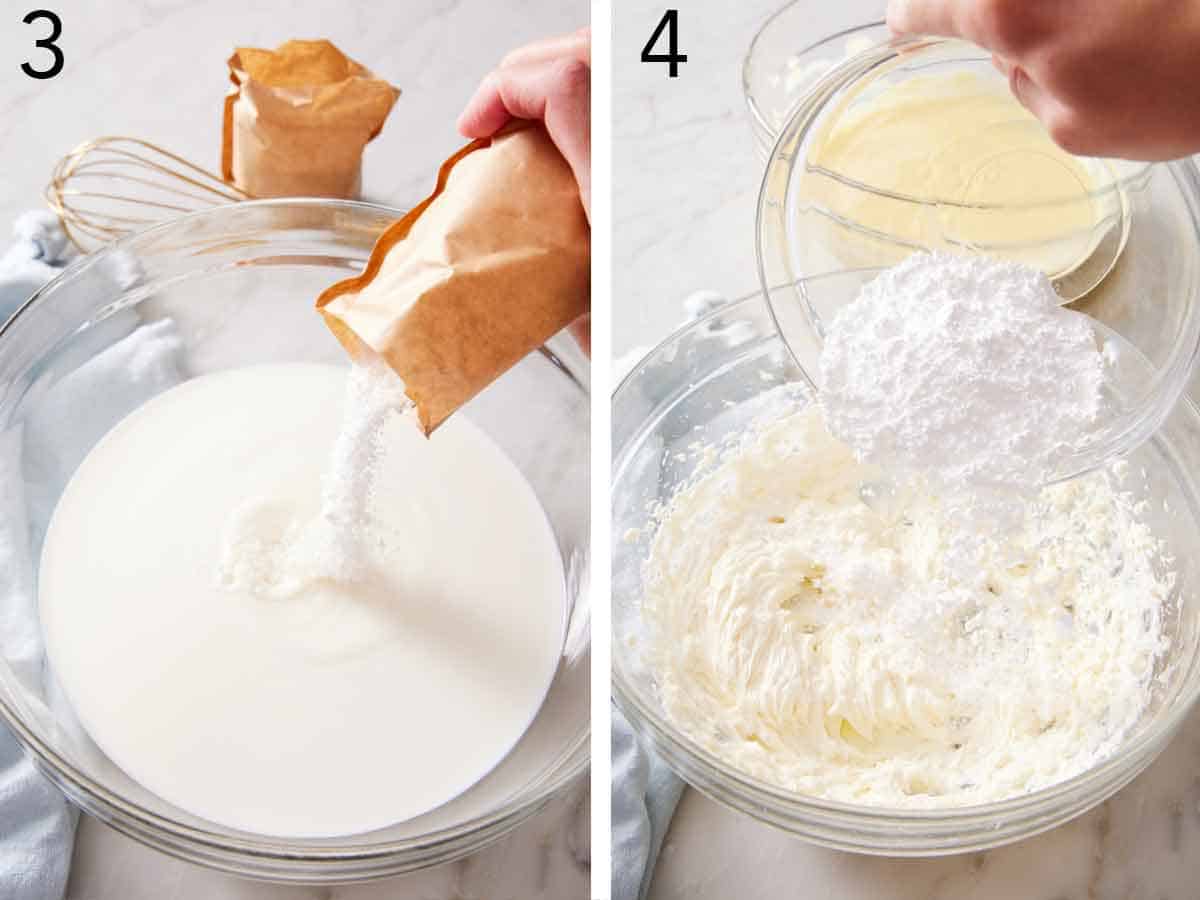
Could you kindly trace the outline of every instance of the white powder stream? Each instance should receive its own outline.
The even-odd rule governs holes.
[[[367,546],[369,538],[369,505],[382,457],[381,437],[387,421],[411,406],[400,380],[383,362],[353,367],[348,377],[344,417],[333,451],[330,466],[323,479],[321,513],[292,552],[293,565],[313,565],[325,577],[335,581],[350,582],[362,580],[368,571]]]
[[[399,378],[382,362],[353,366],[347,378],[343,418],[322,483],[320,510],[309,522],[296,521],[292,510],[281,509],[254,497],[234,513],[225,534],[219,578],[227,589],[271,596],[292,596],[319,581],[332,586],[350,586],[366,582],[371,576],[372,537],[370,503],[383,456],[382,435],[390,418],[412,408]]]

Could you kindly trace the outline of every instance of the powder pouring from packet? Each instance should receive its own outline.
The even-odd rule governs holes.
[[[228,61],[231,87],[224,104],[221,177],[254,197],[312,196],[355,199],[360,193],[362,156],[366,144],[377,136],[401,91],[352,60],[327,40],[291,40],[274,50],[238,47]]]
[[[351,356],[361,364],[380,357],[401,377],[426,435],[531,351],[588,311],[590,296],[590,230],[574,176],[542,126],[520,121],[492,138],[474,141],[449,158],[441,167],[435,192],[379,236],[363,275],[331,285],[316,301],[325,321]]]

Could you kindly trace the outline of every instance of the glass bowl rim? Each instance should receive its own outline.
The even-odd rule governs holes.
[[[1158,722],[1131,741],[1122,741],[1116,751],[1087,770],[1038,790],[999,801],[965,806],[909,810],[832,801],[792,792],[733,768],[643,702],[625,676],[615,653],[612,666],[613,702],[638,730],[649,730],[657,740],[698,766],[708,777],[734,787],[750,802],[777,804],[797,813],[825,813],[853,820],[902,825],[964,825],[1008,814],[1031,811],[1061,798],[1103,783],[1167,736],[1173,734],[1186,717],[1192,713],[1200,694],[1200,676],[1179,696]],[[773,312],[760,291],[729,302],[680,327],[646,353],[612,393],[614,406],[622,394],[631,390],[643,362],[666,351],[669,346],[721,318],[759,303],[773,325]],[[613,447],[613,496],[632,449],[645,437],[647,422],[641,422],[624,447]],[[1187,395],[1179,398],[1191,417],[1200,422],[1200,410]],[[774,339],[786,350],[787,344],[776,327],[775,334],[742,347],[751,347]]]
[[[771,144],[776,140],[777,135],[765,116],[751,84],[751,75],[756,63],[756,53],[760,42],[771,28],[792,8],[799,5],[804,0],[790,0],[785,5],[773,11],[756,31],[743,57],[741,67],[741,77],[743,96],[754,124],[765,133],[771,135]],[[797,51],[795,55],[799,56],[816,50],[839,39],[847,38],[869,29],[887,25],[884,20],[875,20],[848,27],[808,43]],[[797,104],[802,95],[796,97]]]
[[[495,809],[452,826],[437,829],[421,835],[361,846],[338,845],[337,841],[369,836],[373,832],[323,839],[300,839],[244,833],[225,835],[159,814],[123,797],[76,768],[42,740],[5,698],[0,697],[0,718],[39,767],[46,767],[51,780],[72,790],[71,803],[103,818],[115,815],[155,834],[217,851],[298,864],[385,859],[402,854],[433,848],[505,823],[514,828],[590,768],[590,753],[555,777],[536,776],[537,787],[526,795],[512,795]],[[92,253],[81,255],[19,305],[0,327],[0,342],[4,341],[18,320],[84,271],[148,239],[157,238],[191,222],[221,218],[246,208],[269,210],[324,208],[380,213],[399,219],[405,212],[385,204],[326,198],[284,198],[235,202],[189,213],[128,234]],[[590,721],[580,736],[558,752],[558,759],[590,745],[591,730]],[[588,387],[556,366],[580,390],[589,395]],[[99,811],[89,808],[92,801],[101,805]],[[143,843],[151,843],[139,834],[134,837]]]

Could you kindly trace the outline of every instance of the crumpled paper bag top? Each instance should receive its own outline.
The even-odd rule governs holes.
[[[239,47],[227,61],[232,85],[225,101],[222,148],[222,177],[254,197],[317,196],[351,199],[358,196],[361,186],[361,157],[366,144],[378,135],[400,92],[343,53],[329,41],[292,40],[273,50]]]
[[[384,232],[375,245],[363,275],[331,285],[316,302],[328,326],[354,359],[382,358],[401,377],[426,434],[520,360],[588,310],[590,297],[590,230],[574,176],[541,125],[521,121],[493,138],[472,142],[442,164],[435,192]]]

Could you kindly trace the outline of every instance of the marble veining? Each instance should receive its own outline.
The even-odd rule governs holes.
[[[933,859],[889,859],[838,852],[810,845],[718,805],[692,790],[687,791],[668,835],[650,893],[650,900],[716,900],[735,896],[742,900],[776,900],[787,897],[835,897],[841,900],[1014,900],[1190,900],[1196,896],[1197,853],[1200,849],[1200,713],[1195,713],[1159,758],[1142,775],[1108,801],[1066,825],[1021,842],[986,852]],[[737,853],[714,854],[713,847],[737,847]]]
[[[672,79],[663,63],[641,64],[641,50],[663,14],[664,4],[650,0],[622,0],[613,4],[613,84],[614,352],[617,357],[636,346],[655,345],[681,323],[680,300],[698,290],[714,290],[732,300],[759,290],[755,246],[755,216],[764,163],[756,151],[742,89],[742,63],[753,36],[764,21],[787,0],[747,0],[683,4],[679,11],[679,51],[689,56]],[[865,23],[882,18],[886,0],[841,0],[837,3],[811,2],[811,22],[805,33],[796,35],[796,50],[851,23]]]
[[[613,84],[614,351],[618,356],[635,345],[655,344],[680,322],[680,299],[698,289],[713,289],[733,298],[749,292],[756,283],[753,234],[754,209],[761,169],[746,122],[740,84],[740,56],[770,6],[762,1],[694,4],[680,9],[678,48],[689,56],[676,79],[669,78],[664,64],[641,64],[641,50],[663,13],[663,5],[645,0],[625,0],[614,5]]]
[[[173,859],[136,844],[93,819],[84,820],[77,841],[74,864],[66,900],[573,900],[588,897],[590,878],[590,808],[587,782],[583,779],[570,790],[550,803],[543,811],[498,842],[470,856],[439,867],[391,879],[343,886],[285,886],[251,882]]]
[[[229,0],[196,3],[191,0],[56,0],[48,5],[62,16],[66,70],[54,79],[38,82],[22,77],[0,76],[0,144],[4,149],[5,172],[0,181],[0,240],[16,214],[39,204],[53,162],[84,140],[107,134],[131,135],[153,141],[215,170],[219,163],[222,103],[227,84],[225,61],[234,45],[273,46],[292,37],[327,37],[404,91],[381,135],[368,146],[364,159],[364,194],[369,200],[404,205],[428,194],[437,165],[463,142],[454,128],[457,114],[485,73],[511,48],[540,36],[575,29],[590,19],[587,0],[507,0],[502,4],[481,0],[410,0],[401,4],[370,0],[344,4],[327,0],[264,0],[250,4]],[[33,39],[43,31],[20,24],[0,29],[0,50],[6,60],[31,59]]]
[[[404,91],[382,135],[368,147],[364,160],[364,194],[368,199],[403,206],[423,197],[431,189],[437,165],[463,142],[454,129],[455,117],[483,75],[512,47],[543,35],[571,30],[589,21],[587,0],[430,0],[335,2],[328,0],[209,0],[203,4],[188,0],[52,0],[31,2],[26,7],[45,6],[62,16],[67,67],[58,78],[39,82],[8,74],[0,76],[0,136],[5,168],[0,183],[0,247],[7,243],[8,223],[22,211],[39,205],[53,162],[84,140],[106,134],[143,136],[214,170],[219,162],[221,106],[227,83],[225,60],[234,44],[272,46],[292,37],[327,37]],[[180,862],[143,847],[88,817],[81,823],[68,897],[73,900],[518,900],[583,898],[589,894],[590,836],[586,785],[581,784],[500,842],[469,858],[432,870],[382,882],[333,888],[284,887],[244,881]],[[32,41],[44,31],[6,22],[0,29],[0,58],[8,61],[32,59]]]

